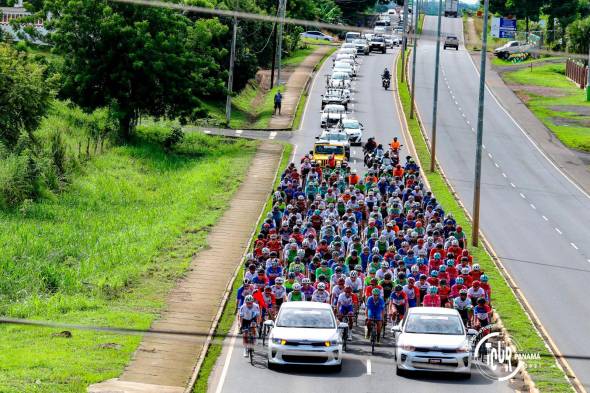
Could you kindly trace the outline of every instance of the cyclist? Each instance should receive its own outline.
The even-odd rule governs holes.
[[[435,286],[430,286],[428,290],[428,294],[424,297],[422,306],[427,307],[440,307],[441,305],[441,301],[440,297],[437,292],[438,292],[438,288]]]
[[[389,314],[393,322],[400,321],[403,319],[407,312],[408,308],[408,298],[406,293],[401,285],[397,285],[394,289],[390,296],[389,307]]]
[[[237,292],[237,296],[238,308],[242,306],[244,301],[245,297],[252,294],[253,292],[253,286],[248,278],[244,278],[242,286],[238,288]]]
[[[474,328],[475,327],[478,329],[484,328],[490,324],[492,314],[492,310],[487,304],[486,300],[482,297],[477,300],[477,305],[473,309]]]
[[[305,299],[306,301],[310,301],[314,292],[314,288],[311,284],[311,280],[306,277],[302,279],[302,285],[301,292],[305,295]]]
[[[329,303],[330,294],[326,290],[326,284],[322,282],[319,282],[317,288],[314,292],[311,299],[314,302],[325,303]]]
[[[287,294],[286,289],[283,284],[284,283],[284,279],[282,277],[278,277],[275,281],[275,285],[271,286],[272,290],[272,293],[275,297],[275,305],[276,307],[275,314],[278,312],[283,302],[287,301]]]
[[[472,269],[470,273],[471,276],[474,281],[479,281],[481,276],[483,273],[479,264],[475,263],[477,264],[473,264]]]
[[[416,307],[418,304],[420,297],[420,290],[415,285],[415,279],[411,276],[408,280],[407,284],[403,286],[403,289],[405,293],[408,300],[408,306],[409,308]]]
[[[484,289],[485,293],[486,300],[490,303],[491,303],[491,287],[488,283],[489,279],[487,275],[486,274],[482,274],[480,278],[481,284],[480,284],[483,289]]]
[[[472,307],[471,302],[467,297],[467,290],[462,288],[459,292],[459,296],[455,297],[453,303],[453,308],[457,310],[462,318],[463,322],[466,327],[470,325],[470,321],[472,320]]]
[[[300,283],[296,282],[297,283],[294,283],[292,288],[293,290],[288,295],[287,300],[290,301],[306,301],[305,295],[301,292],[302,287]]]
[[[468,288],[468,297],[472,302],[472,306],[476,306],[478,298],[485,298],[486,296],[485,290],[480,286],[480,280],[476,280],[472,282],[472,286]]]
[[[372,323],[373,319],[376,322],[377,342],[380,342],[382,320],[383,316],[383,312],[385,308],[385,303],[381,295],[382,293],[379,288],[374,288],[372,291],[371,296],[369,296],[366,302],[366,313],[367,323],[366,338],[368,338],[373,327]]]
[[[354,302],[352,288],[347,286],[346,286],[343,293],[340,293],[338,297],[336,307],[338,311],[337,313],[339,321],[343,321],[345,315],[348,317],[347,320],[349,328],[348,335],[348,341],[352,340],[352,330],[354,319]]]
[[[244,300],[244,304],[240,307],[239,312],[239,318],[240,330],[243,335],[244,357],[248,357],[248,335],[250,331],[254,338],[256,337],[256,325],[260,324],[261,313],[258,304],[255,303],[252,295],[247,295]]]
[[[439,281],[438,293],[440,297],[441,301],[441,306],[444,307],[449,307],[450,305],[449,301],[449,297],[451,289],[448,285],[446,279],[443,279]]]
[[[462,277],[458,277],[455,282],[455,284],[451,286],[451,291],[449,295],[450,298],[454,298],[458,297],[461,290],[464,289],[467,291],[467,287],[464,285],[464,281]]]
[[[272,294],[272,290],[271,286],[266,286],[262,295],[262,297],[266,307],[262,310],[262,314],[263,313],[262,317],[264,320],[267,312],[268,312],[268,315],[269,319],[274,319],[274,309],[276,309],[276,299],[273,293]]]
[[[427,294],[430,287],[430,284],[426,281],[427,277],[425,274],[422,274],[419,279],[419,280],[416,284],[420,292],[420,298],[419,303],[422,304],[424,298]]]
[[[362,294],[363,286],[362,278],[358,277],[358,271],[354,270],[350,272],[350,276],[345,279],[345,285],[352,288],[353,293],[357,294]]]

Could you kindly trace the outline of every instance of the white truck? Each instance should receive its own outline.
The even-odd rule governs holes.
[[[444,16],[447,17],[458,17],[458,0],[445,0],[445,11]]]

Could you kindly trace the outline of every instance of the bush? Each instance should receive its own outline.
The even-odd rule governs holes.
[[[0,161],[0,207],[7,208],[14,207],[29,199],[34,199],[38,192],[38,180],[39,172],[36,163],[29,150],[25,150],[21,155],[11,154],[4,159]]]
[[[181,127],[176,125],[172,127],[170,132],[168,136],[164,139],[163,144],[164,148],[168,150],[170,150],[175,146],[182,142],[184,138],[184,134]]]
[[[567,28],[567,41],[568,51],[581,54],[587,54],[589,50],[590,36],[590,17],[586,17],[585,19],[577,20],[570,24]]]

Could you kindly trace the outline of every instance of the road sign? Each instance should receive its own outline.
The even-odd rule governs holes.
[[[493,37],[498,38],[514,38],[517,28],[517,20],[508,18],[500,17],[493,17],[491,27],[491,33]]]

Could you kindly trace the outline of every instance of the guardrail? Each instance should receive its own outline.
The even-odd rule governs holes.
[[[585,88],[587,85],[588,71],[588,67],[576,62],[569,58],[566,62],[566,74],[567,78],[578,84],[581,89]]]

